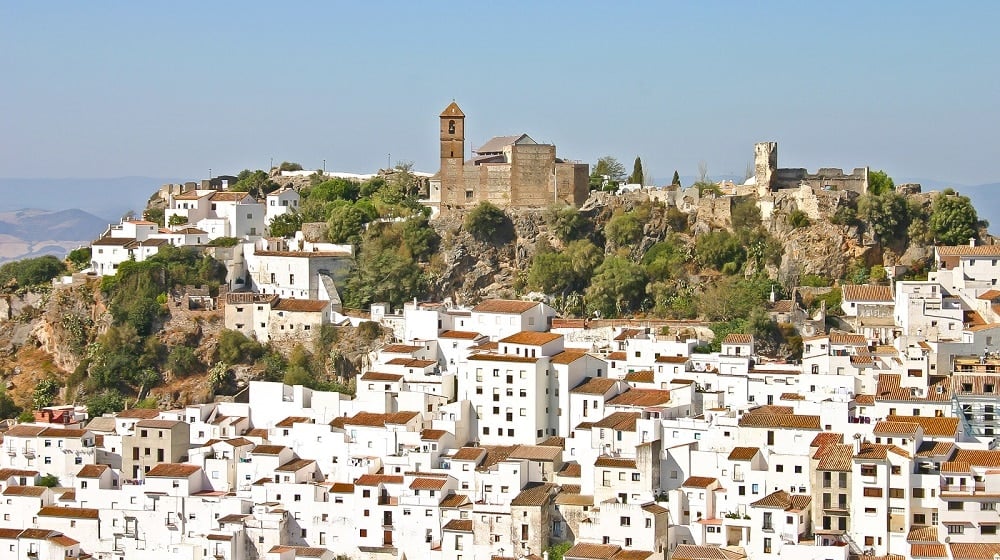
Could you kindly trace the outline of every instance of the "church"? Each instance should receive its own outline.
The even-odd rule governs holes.
[[[502,208],[541,208],[557,204],[580,206],[589,195],[589,165],[557,158],[555,145],[537,143],[526,134],[494,137],[473,151],[470,158],[466,160],[465,145],[465,115],[456,103],[452,102],[440,115],[440,170],[430,181],[429,204],[443,213],[464,208],[469,208],[486,201]]]

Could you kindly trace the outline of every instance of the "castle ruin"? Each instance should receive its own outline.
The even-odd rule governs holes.
[[[755,172],[754,181],[759,197],[763,198],[772,192],[784,189],[797,189],[806,184],[816,190],[844,190],[857,192],[861,194],[867,192],[869,167],[855,168],[852,173],[846,174],[840,168],[820,168],[814,175],[803,168],[777,168],[777,142],[758,142],[754,149],[754,164]]]

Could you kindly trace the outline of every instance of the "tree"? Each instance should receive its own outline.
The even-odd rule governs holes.
[[[0,267],[0,287],[15,283],[19,287],[26,287],[47,284],[54,278],[66,271],[66,265],[57,257],[50,255],[40,257],[24,259],[7,263]]]
[[[967,243],[970,238],[978,239],[978,232],[979,220],[975,209],[969,197],[945,192],[936,195],[933,200],[928,225],[933,235],[938,242],[948,245],[958,245]]]
[[[168,223],[169,226],[176,226],[188,223],[188,218],[182,215],[174,214],[169,218]]]
[[[736,237],[727,231],[711,232],[698,236],[695,245],[695,255],[698,262],[703,266],[711,267],[721,271],[726,265],[731,263],[737,270],[741,267],[746,256],[745,249]]]
[[[672,180],[671,185],[675,185],[679,187],[681,186],[681,183],[679,175],[677,170],[675,170],[673,176]]]
[[[267,194],[277,189],[278,185],[272,181],[268,173],[262,170],[257,170],[253,171],[245,169],[237,175],[237,180],[235,184],[229,186],[229,190],[239,192],[246,192],[255,197],[259,197]]]
[[[591,175],[591,188],[594,189],[606,188],[611,189],[617,188],[619,182],[620,182],[626,177],[626,170],[625,166],[612,156],[605,156],[600,158],[595,165]]]
[[[189,374],[199,366],[199,361],[190,347],[178,345],[173,347],[170,351],[167,358],[167,368],[176,376],[183,377]]]
[[[291,162],[283,161],[278,167],[279,171],[301,171],[303,168],[301,164],[295,162]]]
[[[572,542],[565,542],[552,545],[547,549],[548,555],[547,554],[548,560],[563,560],[565,554],[572,546]]]
[[[273,218],[269,225],[269,235],[272,237],[280,237],[285,238],[294,236],[295,233],[301,229],[302,221],[302,216],[298,212],[292,211],[288,211]]]
[[[558,239],[564,243],[571,241],[578,238],[582,235],[584,229],[587,225],[587,220],[580,214],[579,210],[572,206],[564,205],[560,206],[553,206],[548,209],[545,216],[547,224]]]
[[[54,488],[60,486],[60,481],[57,475],[50,474],[46,474],[39,478],[38,486],[43,487],[50,488]]]
[[[6,419],[15,418],[23,411],[6,392],[3,387],[0,387],[0,419]]]
[[[328,227],[328,237],[332,243],[356,243],[363,229],[364,225],[368,220],[363,210],[356,205],[345,201],[338,201],[333,207],[329,214]]]
[[[119,412],[125,408],[125,398],[120,392],[114,389],[107,389],[91,397],[87,402],[88,413],[90,417],[99,417],[106,413]]]
[[[70,251],[67,257],[67,261],[74,266],[77,270],[85,268],[90,265],[92,250],[90,247],[81,247]]]
[[[639,156],[637,156],[634,161],[632,174],[628,177],[628,183],[633,184],[637,184],[641,185],[644,184],[644,175],[643,168],[641,160]]]
[[[239,331],[226,329],[220,332],[217,351],[219,360],[228,364],[248,363],[252,363],[263,355],[264,349],[261,344],[248,338]]]
[[[628,246],[637,242],[641,237],[643,233],[643,226],[633,213],[616,211],[608,223],[605,229],[605,233],[608,240],[618,247]]]
[[[502,209],[488,202],[482,202],[466,214],[463,224],[466,230],[478,241],[497,241],[504,243],[513,238],[513,224]]]
[[[810,224],[810,220],[807,214],[803,211],[798,209],[793,209],[788,215],[787,219],[789,224],[794,230],[802,227],[808,227]]]
[[[868,177],[868,193],[877,196],[894,191],[894,180],[883,171],[879,170],[877,171],[870,171]]]
[[[760,227],[762,223],[762,219],[759,207],[753,197],[748,197],[739,200],[732,205],[731,212],[731,219],[734,230],[752,230]]]
[[[50,406],[54,403],[55,397],[59,391],[60,385],[54,379],[45,379],[36,386],[32,394],[32,405],[35,410]]]
[[[586,291],[585,298],[588,310],[599,313],[606,317],[616,317],[640,307],[645,292],[646,280],[645,272],[641,266],[630,261],[626,257],[616,255],[606,258],[602,264],[596,269],[590,284]]]
[[[858,208],[859,214],[871,229],[876,239],[883,245],[903,239],[910,223],[909,210],[905,197],[893,190],[889,190],[879,194],[866,194],[859,199]]]

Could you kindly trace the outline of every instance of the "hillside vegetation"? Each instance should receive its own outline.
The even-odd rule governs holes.
[[[362,309],[383,300],[396,308],[413,299],[473,304],[486,297],[543,297],[566,317],[628,317],[698,321],[711,325],[718,341],[728,332],[753,332],[766,354],[795,358],[801,341],[790,326],[773,323],[765,308],[770,297],[785,298],[797,286],[826,287],[801,300],[807,308],[837,313],[840,283],[884,282],[884,265],[906,265],[909,277],[921,277],[929,269],[932,243],[958,244],[986,235],[969,200],[952,192],[905,195],[893,189],[890,178],[875,176],[873,192],[860,196],[850,192],[816,193],[806,206],[800,193],[779,192],[764,206],[754,195],[724,196],[717,185],[703,184],[674,207],[640,192],[620,195],[595,191],[584,206],[510,211],[487,204],[429,219],[430,212],[417,202],[418,183],[405,165],[390,174],[363,183],[315,176],[286,181],[257,172],[243,172],[237,187],[262,194],[292,184],[303,197],[301,210],[273,222],[271,235],[290,236],[305,223],[323,222],[326,240],[356,245],[355,265],[341,289],[346,307]],[[385,335],[377,325],[365,322],[361,328],[327,327],[315,347],[262,345],[223,327],[221,311],[190,311],[181,301],[184,286],[205,285],[215,294],[226,273],[222,264],[192,249],[168,247],[145,262],[124,262],[116,276],[52,287],[51,278],[87,265],[85,254],[61,262],[50,257],[9,263],[0,270],[11,318],[0,324],[0,369],[7,383],[0,397],[0,416],[15,416],[20,410],[58,402],[85,403],[95,415],[133,405],[177,405],[237,392],[247,379],[261,378],[348,392],[368,346]]]

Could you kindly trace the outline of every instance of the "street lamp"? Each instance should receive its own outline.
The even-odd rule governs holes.
[[[327,160],[323,159],[323,172],[325,176],[326,170],[326,161]]]

